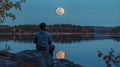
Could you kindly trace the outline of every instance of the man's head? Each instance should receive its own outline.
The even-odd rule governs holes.
[[[39,24],[40,29],[45,29],[46,28],[46,24],[44,23],[40,23],[40,26]]]

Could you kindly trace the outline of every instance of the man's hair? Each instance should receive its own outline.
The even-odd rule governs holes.
[[[41,29],[45,29],[46,28],[46,24],[42,22],[42,24],[41,22],[39,26],[40,28]]]

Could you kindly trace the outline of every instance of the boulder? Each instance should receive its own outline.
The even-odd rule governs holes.
[[[51,67],[49,66],[53,64],[53,59],[49,53],[44,51],[44,52],[33,50],[26,50],[15,54],[15,57],[11,58],[11,60],[17,63],[19,67],[20,64],[22,67],[26,67],[26,65],[30,66],[29,65],[32,67]]]
[[[19,52],[15,54],[9,53],[5,54],[7,53],[2,53],[0,56],[0,67],[50,67],[53,63],[53,58],[52,57],[48,52],[44,51],[45,52],[34,50],[25,50],[20,52]]]
[[[55,67],[83,67],[78,64],[75,64],[72,62],[68,60],[64,59],[55,59],[54,61]]]
[[[16,63],[10,60],[2,59],[0,59],[0,67],[16,67]]]
[[[54,61],[52,57],[48,52],[44,51],[30,50],[25,50],[14,54],[10,53],[6,52],[8,53],[4,52],[6,53],[1,52],[3,53],[0,55],[0,67],[51,67],[52,64],[53,66],[54,67],[83,67],[77,64],[74,64],[74,63],[68,60],[62,59],[54,59]]]

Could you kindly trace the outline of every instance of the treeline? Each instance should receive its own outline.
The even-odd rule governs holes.
[[[17,25],[13,26],[1,25],[0,28],[0,33],[33,33],[37,31],[38,29],[39,31],[39,29],[38,25]]]
[[[116,34],[120,34],[120,26],[115,26],[117,27],[113,27],[110,32],[110,34],[114,34],[112,35]]]
[[[53,25],[47,25],[47,28],[46,28],[49,32],[56,33],[92,33],[95,31],[93,29],[88,27],[76,25],[66,24],[57,24]],[[33,25],[29,24],[31,25],[19,25],[13,26],[1,25],[0,28],[0,33],[34,33],[38,31],[39,29],[39,25]]]
[[[65,33],[63,32],[72,33],[93,33],[95,31],[93,29],[88,27],[76,25],[66,24],[56,24],[54,25],[49,25],[47,29],[48,31],[53,32],[62,32]]]

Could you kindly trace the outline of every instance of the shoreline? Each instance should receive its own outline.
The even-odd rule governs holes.
[[[71,33],[62,32],[58,33],[50,33],[53,35],[120,35],[120,33]],[[0,35],[34,35],[36,33],[0,33]]]

